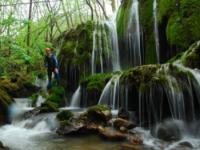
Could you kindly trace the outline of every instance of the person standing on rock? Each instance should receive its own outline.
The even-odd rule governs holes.
[[[59,72],[58,61],[56,57],[55,52],[54,54],[51,48],[45,48],[46,55],[45,58],[44,62],[46,69],[47,67],[48,79],[48,83],[47,88],[48,90],[51,89],[52,85],[52,76],[54,73],[54,76],[56,80],[57,84],[59,84]]]

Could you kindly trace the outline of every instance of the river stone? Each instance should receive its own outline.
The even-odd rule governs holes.
[[[105,140],[114,141],[122,141],[126,140],[126,136],[127,138],[126,134],[124,134],[118,131],[114,130],[111,128],[99,128],[99,133],[101,137]]]
[[[130,115],[129,116],[129,112],[125,109],[122,107],[121,107],[118,112],[118,117],[124,119],[128,120]]]
[[[116,129],[119,129],[123,127],[127,130],[131,129],[137,126],[133,123],[121,118],[117,118],[113,120],[113,124]]]
[[[9,150],[9,148],[4,146],[2,142],[0,140],[0,150]]]
[[[156,128],[155,135],[156,137],[165,141],[176,141],[181,139],[182,137],[182,135],[184,131],[184,123],[182,121],[176,120],[166,120],[168,121],[164,121],[164,122],[159,124],[159,126],[158,124]]]

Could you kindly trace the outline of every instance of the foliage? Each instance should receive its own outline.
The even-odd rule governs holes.
[[[56,86],[52,88],[50,92],[50,94],[47,98],[47,101],[52,102],[58,105],[59,106],[61,106],[65,104],[65,96],[64,98],[65,94],[65,91],[63,87],[61,86]]]
[[[67,110],[62,110],[64,111],[59,112],[56,117],[58,117],[56,118],[60,121],[63,121],[68,120],[73,117],[73,113],[71,111]]]
[[[185,50],[193,43],[198,40],[199,40],[200,36],[200,28],[198,24],[200,24],[200,20],[198,19],[200,16],[199,12],[200,6],[200,4],[198,0],[181,0],[177,1],[165,0],[160,0],[159,3],[159,20],[160,22],[165,21],[168,19],[166,31],[167,35],[168,42],[172,45],[176,45],[178,49]]]
[[[80,83],[81,85],[85,86],[88,91],[97,91],[101,92],[104,87],[108,81],[109,81],[112,76],[112,74],[108,74],[110,73],[106,74],[98,74],[90,76],[87,77],[81,80]]]

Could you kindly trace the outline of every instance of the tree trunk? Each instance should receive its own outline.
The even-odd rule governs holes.
[[[28,21],[28,25],[27,38],[27,44],[28,48],[30,46],[30,42],[31,38],[30,40],[31,32],[31,27],[32,13],[32,0],[30,0],[29,9],[29,14]],[[29,50],[27,51],[28,53],[29,55]]]

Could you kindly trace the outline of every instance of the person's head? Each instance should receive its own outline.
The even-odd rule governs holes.
[[[45,48],[46,55],[51,55],[52,53],[52,49],[50,48]]]

